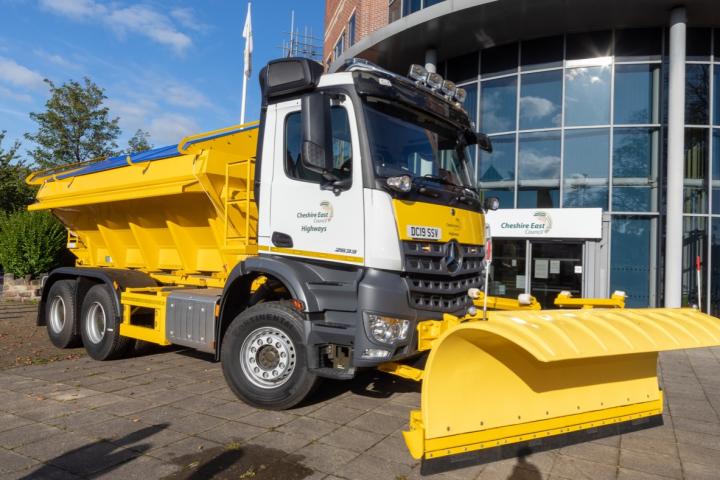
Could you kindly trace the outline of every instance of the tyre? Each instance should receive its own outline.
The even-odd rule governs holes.
[[[89,356],[97,360],[108,360],[120,357],[127,351],[131,342],[129,338],[120,336],[119,329],[120,321],[115,314],[115,309],[112,294],[105,285],[99,284],[89,289],[82,303],[81,316],[81,334],[84,346]]]
[[[298,404],[312,391],[319,378],[307,369],[307,351],[303,341],[302,328],[303,317],[286,302],[267,302],[249,308],[236,317],[230,325],[222,341],[221,359],[223,372],[227,382],[235,394],[246,403],[257,407],[274,410],[288,409]]]
[[[45,315],[45,321],[47,328],[49,338],[54,345],[59,348],[66,348],[77,347],[81,345],[80,337],[76,332],[75,280],[60,280],[52,284],[50,288],[46,302]]]

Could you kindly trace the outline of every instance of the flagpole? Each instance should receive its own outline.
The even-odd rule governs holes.
[[[245,122],[246,101],[247,83],[247,76],[243,73],[242,93],[241,112],[240,124],[244,124]]]
[[[240,124],[245,124],[246,101],[247,89],[247,81],[250,75],[252,67],[251,63],[252,53],[252,39],[251,16],[251,3],[249,0],[247,14],[243,31],[243,36],[245,40],[244,59],[243,78],[241,104]]]

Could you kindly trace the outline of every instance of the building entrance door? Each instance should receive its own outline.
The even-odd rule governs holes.
[[[573,243],[567,242],[531,241],[529,269],[532,273],[529,277],[529,291],[539,302],[543,308],[555,308],[554,300],[561,291],[569,291],[574,297],[582,297],[583,253],[583,246],[581,242]]]

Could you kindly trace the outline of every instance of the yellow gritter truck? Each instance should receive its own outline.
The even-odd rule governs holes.
[[[121,357],[133,341],[181,345],[215,355],[233,392],[246,403],[269,409],[286,409],[300,403],[322,378],[351,379],[359,369],[372,367],[422,382],[421,410],[411,412],[406,442],[412,455],[429,463],[449,457],[454,465],[507,457],[528,446],[538,449],[661,424],[663,401],[656,370],[658,351],[720,345],[720,321],[692,309],[534,310],[478,312],[473,301],[483,288],[486,232],[483,213],[494,201],[480,202],[469,153],[476,148],[492,150],[487,136],[476,133],[461,105],[466,93],[438,75],[414,64],[406,78],[357,59],[334,74],[323,74],[322,66],[306,59],[288,58],[270,62],[261,72],[262,104],[261,121],[184,138],[175,146],[35,173],[27,181],[40,187],[32,210],[50,210],[68,227],[68,248],[77,258],[76,267],[55,269],[46,280],[38,320],[59,348],[81,344],[98,361]],[[429,352],[423,370],[405,361]]]

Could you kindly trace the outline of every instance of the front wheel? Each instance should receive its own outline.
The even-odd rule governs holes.
[[[229,327],[223,339],[221,358],[224,375],[233,392],[244,402],[257,407],[275,410],[288,409],[298,404],[312,391],[317,382],[317,376],[307,370],[307,351],[303,342],[302,327],[303,317],[286,302],[267,302],[249,308],[235,318]]]

